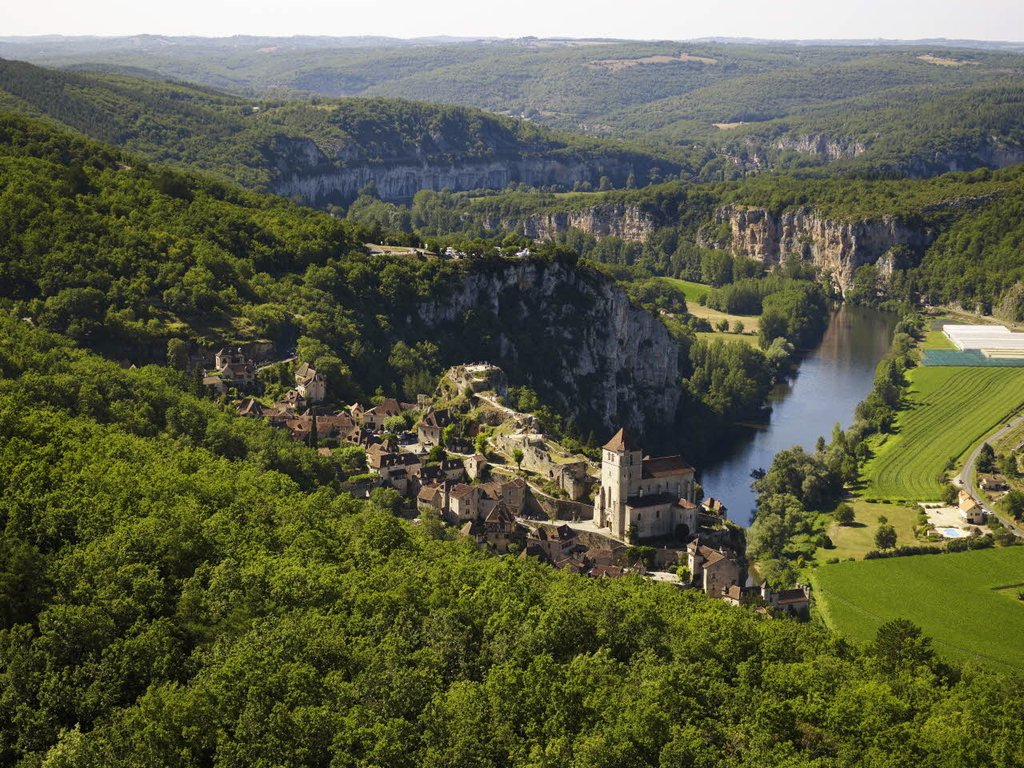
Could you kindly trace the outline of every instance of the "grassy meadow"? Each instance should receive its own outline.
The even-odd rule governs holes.
[[[868,502],[858,498],[850,502],[855,514],[854,523],[841,525],[837,522],[832,522],[826,531],[834,546],[830,549],[820,549],[815,556],[821,560],[836,558],[843,560],[853,558],[860,559],[870,551],[877,549],[873,539],[880,524],[877,519],[882,515],[896,529],[898,546],[927,546],[927,542],[916,539],[914,529],[920,508]],[[935,546],[942,546],[936,542]]]
[[[1024,547],[1010,547],[951,554],[912,556],[824,565],[814,570],[811,576],[817,606],[828,626],[850,640],[865,643],[872,640],[877,629],[884,621],[901,617],[911,620],[933,638],[936,650],[947,658],[973,662],[996,669],[1024,671],[1024,603],[1016,597],[1024,585]]]
[[[742,334],[716,331],[699,333],[697,337],[719,339],[732,339],[758,345],[759,316],[737,315],[727,313],[703,306],[699,303],[702,296],[708,295],[715,290],[712,286],[668,277],[654,278],[662,284],[667,285],[683,293],[686,300],[688,313],[696,317],[706,319],[713,327],[724,318],[732,329],[738,320],[743,326]]]
[[[688,305],[699,305],[699,300],[702,295],[708,295],[714,291],[713,287],[705,284],[687,281],[681,279],[668,277],[657,277],[656,280],[661,283],[672,287],[683,292]]]
[[[866,463],[862,476],[864,486],[860,493],[863,498],[915,501],[939,500],[942,488],[941,476],[950,461],[954,461],[995,428],[1003,418],[1024,401],[1024,368],[918,367],[909,372],[909,406],[898,415],[895,434],[884,436],[873,445],[875,456]]]

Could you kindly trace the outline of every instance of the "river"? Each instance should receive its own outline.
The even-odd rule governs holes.
[[[844,429],[850,425],[857,405],[871,390],[876,366],[889,347],[897,316],[870,309],[844,305],[832,315],[829,325],[818,347],[804,357],[791,380],[776,387],[769,397],[770,417],[764,426],[750,427],[748,439],[738,441],[732,452],[720,460],[701,469],[700,481],[707,495],[722,499],[732,520],[746,526],[752,521],[756,495],[751,486],[751,471],[759,468],[768,469],[776,452],[798,445],[812,451],[819,435],[829,439],[834,425],[838,421]]]

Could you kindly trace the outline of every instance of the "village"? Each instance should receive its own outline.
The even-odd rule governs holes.
[[[383,397],[370,404],[352,403],[339,408],[328,401],[328,379],[308,364],[292,362],[294,386],[270,405],[260,397],[259,367],[241,348],[220,348],[202,382],[213,393],[238,395],[234,405],[240,417],[262,419],[329,457],[336,448],[356,447],[365,454],[366,472],[348,476],[344,487],[361,498],[382,487],[400,494],[406,515],[416,519],[431,515],[494,554],[537,559],[557,569],[593,578],[617,578],[632,574],[701,591],[733,605],[751,605],[766,613],[808,617],[810,587],[776,591],[753,583],[746,570],[743,529],[731,522],[722,500],[703,496],[693,468],[679,455],[655,457],[646,454],[639,439],[626,428],[619,429],[601,449],[600,462],[568,450],[540,430],[535,416],[506,407],[508,384],[503,370],[482,361],[447,369],[433,395],[419,394],[415,403]]]

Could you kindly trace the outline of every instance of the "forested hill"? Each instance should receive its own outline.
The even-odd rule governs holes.
[[[208,171],[256,190],[270,191],[316,205],[351,200],[360,189],[372,183],[385,199],[410,199],[419,188],[463,190],[481,188],[501,189],[511,183],[572,188],[576,184],[621,186],[645,184],[652,180],[691,172],[681,152],[651,152],[616,142],[556,133],[530,123],[464,108],[382,99],[298,100],[246,99],[195,86],[130,76],[49,70],[21,62],[0,60],[0,108],[51,120],[96,139],[133,151],[152,161]]]
[[[189,392],[186,378],[161,367],[122,370],[16,318],[0,316],[0,765],[57,768],[260,766],[303,768],[370,765],[396,768],[585,766],[589,768],[691,766],[864,766],[880,768],[1010,766],[1024,763],[1023,689],[1013,676],[946,666],[920,632],[903,621],[884,625],[868,648],[854,648],[814,625],[766,618],[750,610],[642,579],[587,579],[534,561],[490,556],[463,539],[451,540],[437,523],[410,524],[393,517],[387,493],[362,502],[335,490],[327,460],[263,423],[234,417]]]
[[[705,178],[724,178],[766,168],[814,166],[840,162],[859,174],[882,171],[919,176],[1020,162],[1022,147],[1024,52],[932,42],[900,45],[801,45],[777,43],[581,41],[533,39],[447,43],[328,39],[184,39],[151,37],[103,41],[29,40],[0,43],[0,55],[52,65],[115,69],[140,66],[160,74],[248,94],[289,92],[330,96],[387,96],[478,107],[571,131],[713,150],[695,169]]]
[[[662,323],[634,305],[612,280],[591,269],[576,266],[573,252],[548,246],[525,258],[505,258],[493,249],[481,257],[456,261],[425,255],[368,255],[362,245],[365,234],[357,225],[288,202],[199,176],[153,168],[131,156],[17,116],[0,116],[0,307],[118,360],[164,361],[169,340],[177,339],[207,352],[222,344],[267,341],[284,358],[294,353],[326,374],[332,397],[341,402],[365,401],[379,391],[408,401],[432,389],[445,366],[486,358],[504,367],[515,384],[526,385],[582,428],[606,433],[620,421],[650,433],[671,431],[688,363]]]

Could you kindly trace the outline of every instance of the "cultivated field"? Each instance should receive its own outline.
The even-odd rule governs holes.
[[[829,627],[845,637],[863,643],[872,640],[879,625],[885,621],[901,617],[911,620],[933,638],[936,650],[942,655],[960,660],[970,660],[992,668],[1024,670],[1024,603],[1016,597],[1024,585],[1024,547],[1010,547],[951,554],[923,555],[825,565],[815,569],[811,577],[816,604]]]
[[[1024,368],[918,367],[909,372],[911,405],[898,416],[895,435],[889,435],[874,446],[876,455],[866,464],[862,475],[865,485],[860,494],[864,498],[916,501],[939,500],[942,488],[940,477],[950,460],[954,461],[996,427],[1003,418],[1024,401]]]

